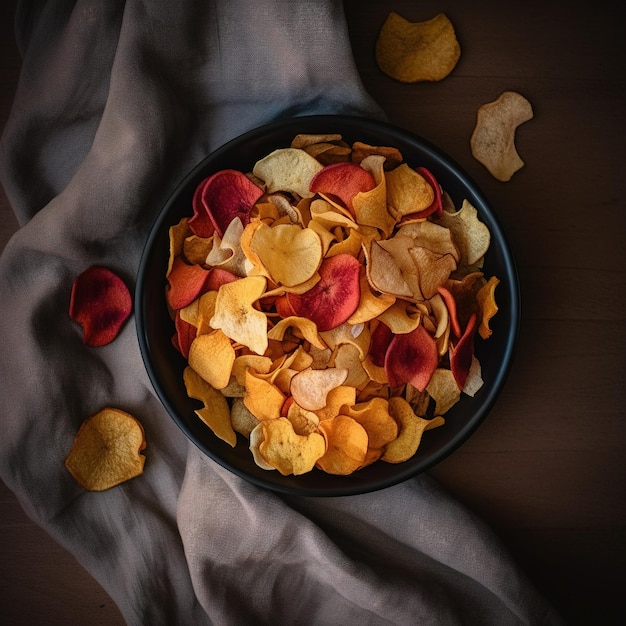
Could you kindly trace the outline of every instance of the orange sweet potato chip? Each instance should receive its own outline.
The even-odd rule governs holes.
[[[103,409],[83,422],[78,431],[71,449],[65,461],[65,467],[82,488],[93,491],[102,491],[120,484],[143,473],[145,458],[141,453],[146,448],[146,442],[143,427],[135,417],[117,408],[108,407]]]
[[[394,12],[390,12],[383,24],[376,42],[375,55],[379,68],[389,76],[402,82],[439,81],[446,77],[455,67],[460,57],[460,48],[453,25],[445,14],[441,13],[429,20],[420,22],[411,22]]]

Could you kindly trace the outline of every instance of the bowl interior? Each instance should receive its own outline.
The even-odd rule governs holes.
[[[141,352],[150,378],[157,394],[170,415],[186,435],[207,455],[236,474],[260,486],[286,493],[317,496],[336,496],[362,493],[393,485],[430,468],[450,454],[468,438],[484,419],[500,393],[511,365],[519,327],[519,282],[512,252],[496,215],[473,181],[448,157],[423,139],[391,125],[367,119],[338,116],[312,116],[278,121],[250,132],[229,142],[207,157],[189,173],[172,195],[159,215],[148,238],[138,273],[135,298],[136,322]],[[374,145],[396,146],[410,165],[428,167],[459,208],[465,197],[477,208],[480,218],[491,230],[491,246],[485,260],[485,275],[497,275],[501,282],[496,291],[499,312],[491,321],[493,335],[487,340],[476,339],[476,354],[481,363],[484,386],[473,398],[465,395],[446,415],[446,424],[425,434],[417,454],[402,464],[375,463],[347,477],[329,475],[317,470],[301,476],[282,476],[279,472],[260,469],[254,462],[245,439],[241,438],[234,449],[219,439],[193,413],[200,403],[187,397],[182,374],[186,361],[172,346],[171,339],[174,329],[165,302],[165,279],[169,250],[168,228],[190,214],[194,189],[203,178],[220,169],[229,168],[250,171],[255,161],[277,148],[287,147],[297,133],[341,133],[347,142],[360,141]]]

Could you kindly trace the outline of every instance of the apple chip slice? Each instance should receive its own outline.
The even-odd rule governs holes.
[[[106,407],[83,422],[78,431],[71,449],[65,461],[65,466],[80,486],[91,491],[103,491],[143,474],[145,458],[140,452],[146,448],[146,442],[143,427],[135,417],[117,408]]]

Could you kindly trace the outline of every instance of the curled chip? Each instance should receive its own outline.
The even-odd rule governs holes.
[[[317,462],[317,466],[330,474],[347,475],[352,473],[364,465],[366,455],[368,448],[368,436],[366,430],[356,420],[344,415],[339,415],[331,419],[325,420],[319,424],[327,443],[327,448],[324,454]]]
[[[491,234],[467,199],[459,209],[432,172],[417,163],[405,163],[401,153],[393,147],[345,142],[340,134],[296,135],[289,148],[278,149],[256,162],[247,174],[227,170],[202,181],[191,203],[196,218],[182,220],[170,230],[168,271],[164,280],[174,331],[172,342],[189,364],[182,374],[188,395],[204,404],[194,412],[220,438],[236,448],[239,438],[246,438],[251,456],[258,467],[292,476],[315,470],[345,476],[376,462],[402,463],[416,454],[425,430],[444,424],[443,414],[465,395],[473,396],[483,386],[481,367],[474,350],[475,341],[491,337],[490,321],[498,310],[494,295],[498,279],[482,272]],[[217,218],[205,219],[216,197],[224,211]],[[258,190],[247,184],[248,178],[265,191],[250,205]]]
[[[523,167],[524,163],[517,151],[515,144],[515,134],[517,127],[533,118],[533,111],[530,102],[521,94],[511,91],[506,91],[500,95],[497,100],[483,105],[478,109],[476,125],[470,140],[471,151],[474,157],[485,166],[496,179],[505,182],[510,180],[514,173]]]
[[[298,435],[294,430],[290,421],[285,416],[274,419],[262,421],[259,427],[263,433],[263,439],[258,448],[259,452],[267,463],[276,469],[283,475],[299,475],[311,471],[316,463],[326,451],[326,445],[324,437],[316,432],[306,435]]]
[[[394,12],[390,12],[383,24],[376,42],[375,55],[379,68],[387,75],[402,82],[438,81],[446,77],[455,67],[460,57],[460,48],[453,25],[445,14],[441,13],[429,20],[420,22],[411,22]]]
[[[397,438],[387,444],[382,459],[390,463],[399,463],[409,459],[414,455],[418,448],[423,434],[425,430],[442,425],[444,421],[441,416],[437,416],[430,421],[416,415],[408,402],[400,397],[394,397],[389,400],[389,411],[391,415],[397,422],[400,431]]]
[[[65,466],[80,486],[91,491],[102,491],[122,483],[143,473],[145,457],[141,452],[146,446],[144,431],[139,421],[131,415],[119,409],[107,407],[84,421],[77,433],[71,449],[65,461]]]
[[[69,315],[71,319],[79,323],[83,329],[83,335],[82,340],[84,344],[93,347],[100,347],[113,341],[132,312],[132,298],[128,288],[122,279],[108,268],[97,266],[92,266],[80,274],[75,280],[72,286],[69,309]]]

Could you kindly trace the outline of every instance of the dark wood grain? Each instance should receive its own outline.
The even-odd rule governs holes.
[[[572,624],[626,624],[622,585],[626,572],[625,423],[626,285],[625,255],[626,215],[626,177],[622,171],[626,144],[626,83],[623,70],[624,44],[618,3],[602,0],[586,7],[560,1],[545,3],[462,2],[347,0],[345,5],[356,62],[366,88],[381,105],[392,122],[428,139],[452,156],[478,183],[501,218],[516,253],[522,285],[523,317],[519,347],[509,381],[492,414],[469,441],[432,473],[456,496],[494,528],[521,567]],[[122,623],[118,611],[101,589],[68,554],[28,520],[10,492],[4,486],[0,492],[0,614],[12,623]],[[440,83],[401,84],[380,73],[374,58],[374,43],[380,27],[390,9],[412,20],[427,19],[444,10],[455,25],[463,54],[453,73]],[[532,102],[536,117],[518,129],[516,143],[525,165],[507,184],[496,181],[471,155],[469,143],[479,105],[494,100],[504,90],[517,90]],[[0,56],[1,120],[6,120],[19,64],[2,14],[3,52]],[[2,244],[16,227],[5,200],[0,214]]]

